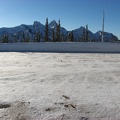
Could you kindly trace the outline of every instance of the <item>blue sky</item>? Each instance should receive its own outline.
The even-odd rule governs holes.
[[[56,21],[61,20],[61,26],[65,27],[67,30],[71,30],[81,27],[79,26],[84,26],[88,24],[90,30],[94,33],[102,29],[102,18],[103,8],[105,12],[105,31],[110,32],[111,32],[120,38],[120,0],[0,0],[0,28],[3,27],[13,27],[22,24],[33,24],[34,21],[39,21],[43,24],[45,24],[46,19],[48,16],[49,22],[56,19]]]

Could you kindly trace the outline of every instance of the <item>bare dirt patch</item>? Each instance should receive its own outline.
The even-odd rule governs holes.
[[[11,104],[7,103],[0,103],[0,109],[2,109],[11,107]]]

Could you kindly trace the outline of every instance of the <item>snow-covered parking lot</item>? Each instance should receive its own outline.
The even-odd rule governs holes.
[[[37,53],[31,52],[27,53],[20,53],[10,52],[8,53],[4,52],[0,54],[0,120],[119,120],[120,118],[120,54],[97,54],[89,53],[91,54],[73,53]]]

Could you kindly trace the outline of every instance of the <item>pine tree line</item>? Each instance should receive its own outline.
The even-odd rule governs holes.
[[[4,43],[8,43],[8,35],[6,34],[7,35],[3,35],[1,42]]]
[[[49,28],[48,18],[46,18],[45,28],[44,30],[44,34],[43,36],[40,30],[40,28],[36,28],[34,25],[34,31],[32,39],[33,39],[33,42],[42,42],[40,41],[45,42],[76,42],[76,37],[75,39],[73,31],[70,32],[66,35],[65,36],[62,32],[61,34],[61,28],[60,30],[61,26],[60,21],[60,19],[57,24],[56,22],[56,27],[51,29],[53,30],[51,32]],[[14,42],[18,42],[18,38],[21,42],[30,42],[31,40],[31,36],[27,33],[32,32],[29,28],[28,32],[25,33],[24,31],[21,31],[20,35],[22,36],[20,38],[19,35],[15,34],[17,35],[14,35]],[[88,26],[87,24],[85,29],[83,29],[82,37],[77,39],[77,41],[84,42],[89,42],[89,33]],[[9,38],[8,34],[4,34],[6,35],[3,35],[1,42],[3,43],[7,43],[9,42]]]
[[[48,23],[48,19],[47,17],[46,21],[44,35],[44,42],[61,42],[61,36],[60,29],[61,25],[60,24],[60,19],[56,25],[56,31],[53,27],[52,30],[52,40],[49,39],[49,28]]]

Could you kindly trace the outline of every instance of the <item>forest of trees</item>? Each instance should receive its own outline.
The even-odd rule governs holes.
[[[5,33],[1,38],[1,43],[7,43],[11,41],[14,42],[19,42],[17,41],[24,42],[32,42],[30,41],[35,42],[76,42],[76,37],[75,39],[73,31],[67,33],[69,34],[65,35],[62,33],[61,32],[61,27],[60,20],[59,20],[57,24],[56,22],[56,27],[51,29],[53,30],[52,31],[50,35],[50,32],[48,20],[48,18],[46,18],[45,28],[44,31],[44,36],[41,32],[40,28],[34,28],[34,32],[32,33],[33,37],[31,41],[31,36],[27,33],[26,33],[23,31],[21,31],[17,36],[17,32],[13,37],[14,37],[14,40],[10,40],[9,37],[9,33],[8,35],[6,31]],[[88,25],[85,26],[87,27],[83,30],[82,37],[77,40],[78,41],[85,42],[89,42],[89,34]],[[32,32],[30,29],[27,31]]]

